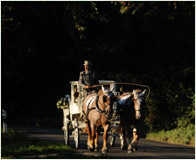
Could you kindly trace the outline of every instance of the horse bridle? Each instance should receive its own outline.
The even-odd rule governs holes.
[[[105,113],[106,114],[107,113],[105,109],[103,110],[100,109],[98,104],[100,103],[100,104],[104,106],[104,108],[106,108],[110,105],[112,104],[109,104],[105,105],[105,104],[100,102],[99,100],[99,96],[97,96],[96,105],[96,110],[100,113]]]
[[[143,103],[144,98],[140,96],[136,99],[133,97],[132,99],[133,101],[137,100],[141,100]],[[141,109],[136,109],[138,110],[134,110],[137,111],[141,111]]]

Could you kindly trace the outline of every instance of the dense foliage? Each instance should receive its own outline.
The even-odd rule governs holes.
[[[56,102],[65,94],[70,92],[70,86],[69,81],[78,80],[80,71],[83,70],[83,61],[88,59],[93,61],[94,68],[99,74],[99,79],[113,79],[117,81],[139,83],[148,85],[151,89],[151,94],[147,103],[149,111],[148,125],[150,129],[167,130],[179,127],[185,127],[195,123],[195,73],[195,49],[195,2],[91,2],[42,2],[1,2],[2,12],[1,16],[2,24],[2,107],[8,111],[8,121],[13,122],[21,121],[24,123],[51,125],[61,125],[61,111],[56,109]]]
[[[195,146],[195,125],[191,124],[190,124],[186,127],[176,128],[172,130],[164,131],[164,130],[153,132],[147,133],[147,134],[146,138],[156,140],[163,141],[171,143],[185,144]]]

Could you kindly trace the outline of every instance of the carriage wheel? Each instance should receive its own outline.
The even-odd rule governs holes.
[[[114,147],[115,142],[115,138],[117,137],[110,135],[110,146],[113,147]]]
[[[65,145],[69,145],[69,127],[68,123],[65,123],[64,126],[64,135]]]
[[[79,130],[78,126],[79,128],[77,119],[75,119],[74,122],[75,125],[74,134],[75,148],[78,149],[79,147]]]

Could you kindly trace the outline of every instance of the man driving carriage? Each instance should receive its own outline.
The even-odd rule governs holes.
[[[82,93],[83,101],[85,97],[89,94],[94,91],[95,92],[97,92],[97,88],[96,88],[92,86],[97,85],[99,84],[98,77],[96,73],[96,72],[91,69],[92,68],[92,64],[91,61],[84,61],[84,65],[83,63],[85,70],[81,72],[80,71],[79,81],[79,85],[80,85],[82,89]]]

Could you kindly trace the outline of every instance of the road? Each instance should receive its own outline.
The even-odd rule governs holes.
[[[107,155],[113,157],[111,158],[126,159],[195,159],[195,147],[188,146],[182,145],[172,144],[161,142],[148,140],[143,138],[140,139],[137,152],[130,153],[128,154],[127,152],[120,149],[120,141],[118,136],[116,139],[115,145],[114,147],[108,147],[109,151]],[[13,126],[9,126],[10,128],[20,130],[26,131],[28,137],[32,137],[42,139],[58,141],[62,143],[64,143],[63,132],[59,129],[43,128],[35,127]],[[100,150],[97,152],[91,152],[87,150],[86,145],[87,135],[81,135],[80,138],[80,147],[77,151],[82,154],[87,155],[91,155],[98,156],[102,155],[101,151],[102,143],[102,136],[99,137],[99,146]],[[74,150],[74,142],[73,137],[70,137],[70,145]],[[109,142],[108,145],[109,146]]]

